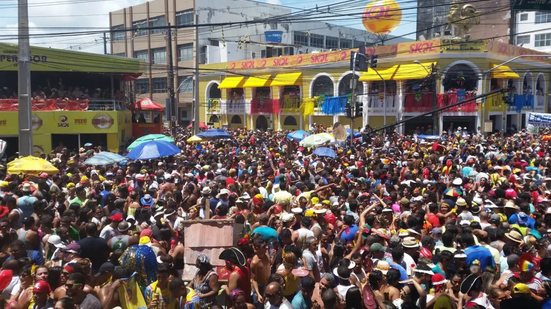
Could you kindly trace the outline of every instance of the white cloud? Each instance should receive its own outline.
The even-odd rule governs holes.
[[[264,2],[269,3],[267,4],[280,5],[283,3],[279,0],[265,0]]]
[[[94,30],[101,30],[109,28],[109,12],[146,2],[146,0],[74,0],[74,2],[59,0],[29,0],[29,22],[31,37],[31,44],[46,47],[80,50],[91,52],[103,53],[103,34],[73,35],[61,34],[57,36],[42,36],[40,34],[57,33],[85,32],[92,29],[86,29],[86,27],[99,28]],[[17,35],[17,18],[16,1],[13,1],[13,8],[7,9],[3,16],[12,16],[8,19],[0,19],[0,28],[4,28],[3,35]],[[17,39],[2,40],[17,43]]]

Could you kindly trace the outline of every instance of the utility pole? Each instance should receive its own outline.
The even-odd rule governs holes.
[[[437,97],[438,89],[436,65],[433,63],[431,66],[431,81],[433,88],[433,109],[435,112],[433,115],[433,131],[435,135],[440,135],[439,120],[440,114],[437,110],[438,108]]]
[[[30,68],[30,54],[29,31],[28,4],[28,0],[19,0],[18,3],[18,109],[19,131],[19,156],[26,156],[32,155],[33,142],[32,141],[32,125],[31,121],[32,115],[31,97]]]
[[[199,35],[199,15],[195,6],[195,41],[194,45],[195,51],[195,56],[194,79],[194,86],[193,91],[194,89],[193,112],[193,133],[195,134],[199,133],[200,106],[199,99],[199,68],[200,58]]]
[[[170,117],[169,121],[170,127],[170,131],[173,136],[175,136],[175,129],[176,111],[174,83],[174,67],[173,63],[172,40],[172,30],[171,25],[172,24],[168,23],[168,32],[167,43],[169,67],[168,74],[168,81],[167,81],[169,96],[168,100],[169,106],[169,113],[168,113]]]
[[[107,39],[106,32],[103,32],[103,41],[104,51],[104,55],[105,55],[109,54],[107,52]]]

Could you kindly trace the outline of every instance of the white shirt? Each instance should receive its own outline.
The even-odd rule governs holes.
[[[102,239],[108,240],[114,236],[115,236],[115,231],[113,227],[112,228],[110,224],[106,226],[101,230],[99,237],[104,238]]]
[[[267,309],[293,309],[292,305],[291,304],[286,298],[282,296],[283,301],[282,302],[279,306],[270,304],[270,302],[269,301],[265,303],[264,308]]]

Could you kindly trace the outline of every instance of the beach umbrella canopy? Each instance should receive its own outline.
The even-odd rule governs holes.
[[[333,135],[329,133],[318,133],[320,134],[316,134],[308,136],[302,140],[299,144],[304,147],[311,147],[311,148],[320,146],[329,143],[336,141]]]
[[[113,160],[109,158],[101,156],[96,155],[89,158],[84,161],[84,164],[94,166],[104,166],[116,164],[117,163]]]
[[[103,151],[93,155],[95,156],[99,156],[103,157],[108,158],[118,163],[122,161],[126,161],[127,159],[127,158],[119,154],[105,151]]]
[[[291,132],[287,134],[287,138],[291,140],[297,141],[301,141],[305,138],[311,134],[306,131],[302,130],[296,130],[298,131]]]
[[[452,187],[445,190],[444,195],[451,197],[458,197],[462,195],[462,190],[459,189],[454,187]]]
[[[154,159],[176,155],[176,154],[180,153],[180,148],[173,144],[165,141],[154,140],[140,144],[135,148],[130,151],[127,156],[129,159],[138,160],[143,160]]]
[[[133,149],[137,146],[145,142],[152,141],[165,141],[170,143],[174,143],[174,138],[171,137],[163,134],[149,134],[147,135],[141,136],[141,137],[137,139],[129,146],[127,148],[129,151]]]
[[[203,141],[204,140],[200,137],[196,135],[194,135],[192,136],[186,140],[188,144],[189,143],[195,143]]]
[[[230,133],[223,129],[210,129],[203,132],[197,134],[197,136],[203,139],[223,139],[230,138],[232,137]]]
[[[47,160],[38,157],[30,156],[19,158],[8,163],[8,173],[13,174],[21,174],[38,175],[44,172],[48,174],[55,174],[59,172],[57,168]]]
[[[327,147],[318,147],[320,148],[316,148],[313,153],[314,154],[318,156],[323,157],[336,158],[337,156],[336,152],[332,149]]]

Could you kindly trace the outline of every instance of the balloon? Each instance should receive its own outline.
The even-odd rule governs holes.
[[[13,277],[13,271],[11,270],[5,269],[0,271],[0,291],[4,290],[9,284],[11,281]]]
[[[367,31],[377,34],[387,34],[396,28],[401,23],[402,13],[399,4],[393,0],[376,0],[378,1],[373,1],[367,4],[362,15],[362,22]]]

